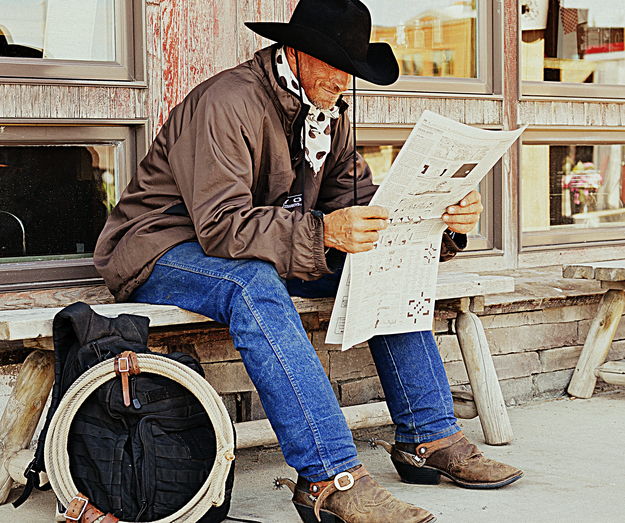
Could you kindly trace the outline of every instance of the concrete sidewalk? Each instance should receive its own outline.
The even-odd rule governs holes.
[[[366,441],[374,432],[357,433],[360,456],[367,467],[378,480],[400,498],[428,509],[437,515],[439,523],[459,522],[476,523],[576,522],[625,523],[625,392],[594,396],[591,400],[561,400],[537,403],[509,409],[515,436],[514,444],[503,447],[488,447],[482,443],[482,435],[478,419],[463,421],[463,429],[489,456],[523,468],[526,475],[520,481],[499,491],[462,490],[446,480],[439,486],[411,486],[400,483],[386,451],[369,449]],[[279,475],[295,478],[295,473],[285,465],[280,453],[274,449],[240,451],[238,458],[234,499],[231,514],[238,517],[250,517],[262,522],[293,523],[300,521],[290,502],[290,492],[286,489],[275,491],[272,487],[272,480]],[[37,493],[18,511],[9,506],[0,507],[0,522],[50,523],[54,519],[53,496],[49,493]],[[390,440],[393,434],[387,428],[374,433]]]

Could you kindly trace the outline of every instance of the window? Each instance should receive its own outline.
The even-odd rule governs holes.
[[[127,0],[0,0],[0,76],[6,77],[104,80],[121,81],[141,80],[143,76],[142,67],[143,2]]]
[[[410,0],[391,1],[385,0],[370,0],[367,4],[372,14],[372,41],[390,43],[400,65],[401,77],[398,83],[389,88],[394,90],[423,91],[448,91],[486,93],[492,92],[492,48],[496,33],[491,12],[490,0],[424,0],[417,2]]]
[[[576,133],[555,137],[539,131],[529,132],[524,139],[521,156],[521,217],[524,246],[531,246],[611,240],[622,240],[625,236],[625,133],[602,132],[601,136]]]
[[[412,129],[404,128],[387,128],[383,129],[363,128],[357,133],[360,144],[358,149],[372,170],[374,183],[378,185],[382,183],[392,164]],[[468,247],[468,251],[480,251],[493,249],[495,245],[495,237],[496,229],[494,221],[494,209],[499,206],[495,181],[500,170],[498,165],[481,183],[478,189],[482,194],[485,210],[477,227],[469,236],[470,240]]]
[[[625,3],[621,0],[519,0],[522,36],[521,49],[521,76],[525,83],[523,91],[527,94],[586,96],[595,97],[625,97]]]
[[[127,183],[135,162],[134,132],[128,128],[115,126],[105,127],[48,127],[8,125],[0,128],[0,227],[0,287],[28,282],[44,282],[60,280],[76,280],[96,277],[91,260],[96,241],[106,219]]]

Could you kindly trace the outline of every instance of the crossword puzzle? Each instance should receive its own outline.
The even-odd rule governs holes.
[[[414,318],[413,321],[416,324],[418,320],[417,316],[430,316],[431,311],[430,306],[432,299],[431,297],[425,297],[424,292],[421,292],[420,298],[414,300],[409,300],[408,303],[409,310],[407,313],[407,318]]]
[[[423,258],[424,258],[427,264],[431,264],[433,262],[438,260],[438,250],[431,242],[425,249]]]

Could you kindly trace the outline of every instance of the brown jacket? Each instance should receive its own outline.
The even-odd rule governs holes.
[[[341,117],[333,122],[331,150],[320,173],[315,177],[310,169],[306,176],[304,213],[283,209],[282,205],[290,190],[301,162],[301,127],[304,114],[297,98],[277,84],[273,63],[272,47],[257,52],[253,59],[215,76],[196,87],[172,112],[109,218],[99,238],[94,255],[95,266],[118,301],[123,301],[147,279],[159,257],[174,246],[186,241],[198,241],[207,255],[228,258],[257,258],[273,263],[281,277],[311,280],[330,272],[324,254],[323,221],[309,212],[312,208],[327,213],[352,204],[353,142],[345,103],[340,101]],[[370,170],[359,156],[358,175],[358,205],[367,205],[375,191]]]

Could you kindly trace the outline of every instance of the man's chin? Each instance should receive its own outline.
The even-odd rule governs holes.
[[[322,110],[330,110],[335,107],[338,100],[338,98],[337,98],[333,101],[329,101],[311,100],[311,101],[316,108]]]

